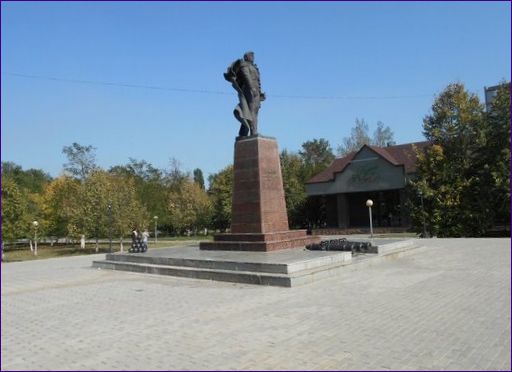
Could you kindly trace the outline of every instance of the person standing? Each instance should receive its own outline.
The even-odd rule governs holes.
[[[143,246],[143,250],[146,251],[147,251],[148,247],[148,243],[149,233],[145,228],[143,232],[142,234]]]
[[[137,252],[138,245],[137,243],[138,237],[138,233],[136,227],[134,227],[131,234],[132,240],[131,247],[129,250],[129,252],[134,253],[132,252]]]

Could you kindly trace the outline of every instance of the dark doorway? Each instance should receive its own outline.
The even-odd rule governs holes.
[[[384,227],[401,226],[400,213],[400,201],[399,190],[387,190],[385,191],[353,193],[347,195],[349,210],[349,223],[351,227],[364,227],[369,226],[369,212],[365,202],[370,198],[374,203],[372,208],[373,226],[378,227]]]

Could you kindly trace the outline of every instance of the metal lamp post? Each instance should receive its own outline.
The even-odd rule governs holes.
[[[373,201],[370,199],[369,198],[366,202],[366,205],[369,209],[369,215],[370,231],[372,242],[373,240],[373,230],[372,215],[372,211]]]
[[[39,224],[38,221],[34,220],[32,223],[32,224],[34,228],[34,255],[37,256],[37,229]]]
[[[109,253],[112,253],[112,222],[113,224],[112,217],[112,205],[110,204],[108,204],[107,209],[108,207],[109,219]]]
[[[422,215],[423,233],[423,238],[427,238],[427,235],[425,217],[424,208],[423,195],[421,189],[420,191],[419,189],[418,194],[420,198]]]
[[[157,242],[157,226],[158,216],[154,216],[153,219],[154,217],[155,225],[155,245]]]

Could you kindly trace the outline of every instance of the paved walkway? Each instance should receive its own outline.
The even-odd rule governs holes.
[[[90,267],[92,260],[103,256],[71,257],[1,265],[1,370],[114,370],[309,369],[383,369],[474,369],[511,370],[510,326],[511,302],[510,239],[433,239],[423,241],[428,248],[411,255],[296,288],[265,287],[97,270]]]

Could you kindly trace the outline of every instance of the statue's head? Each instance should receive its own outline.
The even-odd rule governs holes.
[[[254,62],[254,52],[250,51],[249,51],[245,53],[243,57],[245,61],[252,62]]]

